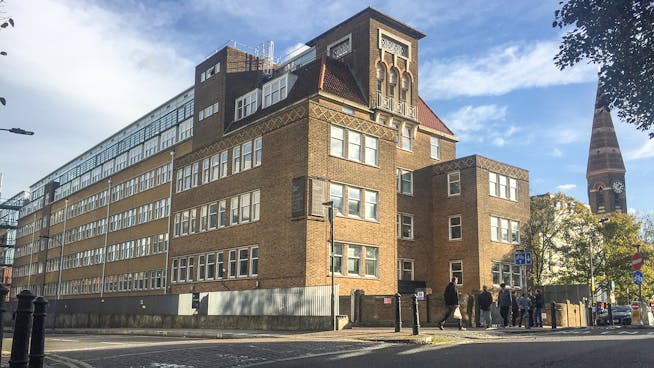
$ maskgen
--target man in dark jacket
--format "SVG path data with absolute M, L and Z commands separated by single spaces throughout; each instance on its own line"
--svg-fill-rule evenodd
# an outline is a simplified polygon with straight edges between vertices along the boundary
M 451 282 L 447 286 L 444 291 L 444 295 L 445 303 L 448 309 L 445 315 L 439 323 L 439 329 L 443 330 L 444 323 L 454 312 L 459 306 L 458 291 L 456 286 L 458 282 L 458 277 L 453 277 Z M 458 319 L 459 330 L 465 330 L 462 324 L 462 319 Z
M 500 311 L 500 313 L 503 319 L 503 325 L 506 329 L 509 323 L 509 311 L 512 305 L 512 298 L 511 293 L 508 289 L 504 283 L 500 284 L 501 289 L 499 293 L 498 300 L 498 304 Z
M 537 288 L 535 298 L 535 310 L 534 314 L 535 324 L 536 327 L 543 327 L 542 314 L 542 310 L 544 307 L 544 295 L 543 295 L 541 290 Z
M 491 311 L 491 307 L 493 300 L 491 293 L 487 290 L 487 286 L 484 284 L 482 293 L 478 297 L 478 302 L 480 309 L 480 325 L 487 329 L 491 327 L 492 322 Z

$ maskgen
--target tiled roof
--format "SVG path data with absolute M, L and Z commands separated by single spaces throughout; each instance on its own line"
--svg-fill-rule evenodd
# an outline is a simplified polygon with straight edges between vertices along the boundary
M 285 99 L 264 109 L 260 109 L 252 115 L 237 121 L 233 121 L 227 124 L 225 131 L 231 131 L 242 127 L 264 116 L 314 94 L 321 90 L 335 95 L 359 104 L 368 105 L 359 88 L 354 77 L 346 65 L 336 60 L 328 58 L 319 58 L 291 72 L 297 76 L 296 81 Z
M 455 135 L 431 109 L 421 97 L 418 97 L 418 120 L 420 124 L 433 129 L 450 135 Z

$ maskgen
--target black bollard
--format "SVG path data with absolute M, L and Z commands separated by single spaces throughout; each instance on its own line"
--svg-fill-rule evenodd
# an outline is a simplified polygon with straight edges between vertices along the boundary
M 400 332 L 402 327 L 401 314 L 401 294 L 396 292 L 395 297 L 395 332 Z
M 0 284 L 0 353 L 2 350 L 2 344 L 4 336 L 4 313 L 6 312 L 5 305 L 5 298 L 9 291 L 9 289 L 2 284 Z
M 34 306 L 33 323 L 30 347 L 29 362 L 29 368 L 42 368 L 44 364 L 45 322 L 46 310 L 48 302 L 44 297 L 40 296 L 34 300 Z
M 551 304 L 551 318 L 552 322 L 551 323 L 552 329 L 556 329 L 557 327 L 557 320 L 556 309 L 556 305 L 555 301 L 552 301 Z
M 17 308 L 15 314 L 15 325 L 13 337 L 11 355 L 9 363 L 9 367 L 14 368 L 26 368 L 28 363 L 28 355 L 29 341 L 32 325 L 33 301 L 35 297 L 29 290 L 24 290 L 17 295 L 18 301 Z
M 594 325 L 593 306 L 591 304 L 588 308 L 588 325 L 589 327 L 593 327 Z
M 419 315 L 418 304 L 417 295 L 413 293 L 412 300 L 413 322 L 413 335 L 419 335 L 420 333 Z
M 612 327 L 614 324 L 612 311 L 612 307 L 611 303 L 608 303 L 608 325 L 609 323 Z

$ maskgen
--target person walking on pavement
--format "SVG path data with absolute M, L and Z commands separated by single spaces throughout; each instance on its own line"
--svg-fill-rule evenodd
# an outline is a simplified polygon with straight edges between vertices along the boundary
M 445 303 L 448 309 L 444 317 L 439 321 L 439 327 L 442 331 L 444 328 L 444 323 L 448 318 L 454 314 L 456 309 L 459 308 L 459 303 L 458 292 L 457 287 L 458 279 L 455 275 L 451 281 L 446 287 L 444 291 L 444 295 Z M 459 330 L 465 330 L 462 324 L 462 320 L 460 317 L 458 320 Z
M 480 325 L 487 329 L 491 327 L 492 320 L 491 311 L 491 307 L 493 300 L 491 293 L 487 290 L 487 286 L 485 284 L 482 289 L 483 289 L 482 293 L 478 297 L 478 301 L 480 308 Z
M 522 327 L 522 323 L 524 322 L 526 328 L 529 329 L 530 327 L 529 322 L 529 318 L 528 314 L 532 304 L 531 300 L 527 294 L 523 293 L 518 302 L 520 311 L 520 318 L 518 327 Z
M 500 284 L 501 288 L 498 297 L 498 306 L 500 310 L 500 313 L 503 319 L 503 325 L 506 329 L 509 323 L 509 311 L 511 307 L 512 301 L 511 303 L 512 298 L 510 292 L 504 283 Z
M 516 291 L 512 296 L 512 302 L 511 307 L 512 305 L 512 326 L 514 327 L 516 326 L 516 322 L 519 316 L 519 307 L 518 303 L 519 297 L 519 293 Z
M 544 295 L 543 295 L 541 290 L 537 288 L 535 298 L 535 312 L 534 318 L 535 326 L 538 327 L 543 327 L 542 312 L 543 307 L 544 309 Z

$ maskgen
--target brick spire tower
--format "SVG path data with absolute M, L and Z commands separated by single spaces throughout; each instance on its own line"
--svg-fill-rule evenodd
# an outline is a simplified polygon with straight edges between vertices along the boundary
M 626 203 L 625 168 L 617 138 L 607 102 L 598 85 L 590 144 L 587 168 L 587 181 L 590 210 L 595 214 L 618 212 L 626 212 L 627 208 Z

